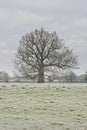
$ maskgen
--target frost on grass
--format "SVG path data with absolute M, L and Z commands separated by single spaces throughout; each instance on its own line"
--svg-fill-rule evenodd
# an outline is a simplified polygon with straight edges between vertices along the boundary
M 49 84 L 45 83 L 47 84 L 0 84 L 0 130 L 76 130 L 87 130 L 87 84 Z M 7 87 L 2 87 L 2 86 L 6 86 Z

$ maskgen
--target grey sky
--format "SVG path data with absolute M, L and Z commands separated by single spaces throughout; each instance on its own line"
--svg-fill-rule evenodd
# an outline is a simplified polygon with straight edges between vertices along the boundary
M 84 73 L 87 68 L 87 62 L 86 58 L 87 54 L 87 0 L 0 0 L 0 71 L 6 71 L 10 73 L 10 74 L 14 71 L 14 66 L 13 61 L 15 57 L 15 53 L 17 49 L 19 43 L 18 43 L 22 35 L 33 30 L 37 28 L 40 29 L 42 26 L 45 30 L 52 31 L 50 32 L 56 31 L 59 37 L 64 39 L 66 46 L 68 46 L 73 49 L 74 53 L 79 56 L 80 69 L 75 72 L 78 74 Z

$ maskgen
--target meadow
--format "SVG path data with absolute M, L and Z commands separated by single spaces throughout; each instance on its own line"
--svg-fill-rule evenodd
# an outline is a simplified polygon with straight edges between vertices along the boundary
M 42 84 L 32 83 L 1 83 L 0 86 L 0 130 L 87 130 L 87 84 L 71 84 L 53 83 L 46 83 Z

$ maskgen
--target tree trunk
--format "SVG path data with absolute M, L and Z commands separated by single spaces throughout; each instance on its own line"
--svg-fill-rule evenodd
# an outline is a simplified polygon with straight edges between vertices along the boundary
M 44 83 L 44 67 L 42 65 L 40 69 L 38 72 L 38 83 Z

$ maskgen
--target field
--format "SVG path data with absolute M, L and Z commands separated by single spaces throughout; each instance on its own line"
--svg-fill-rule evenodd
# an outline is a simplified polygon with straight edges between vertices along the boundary
M 32 83 L 28 84 L 14 84 L 10 83 L 6 84 L 2 83 L 0 85 L 0 130 L 87 130 L 87 84 L 59 84 L 55 83 L 53 84 L 49 83 L 41 84 Z

